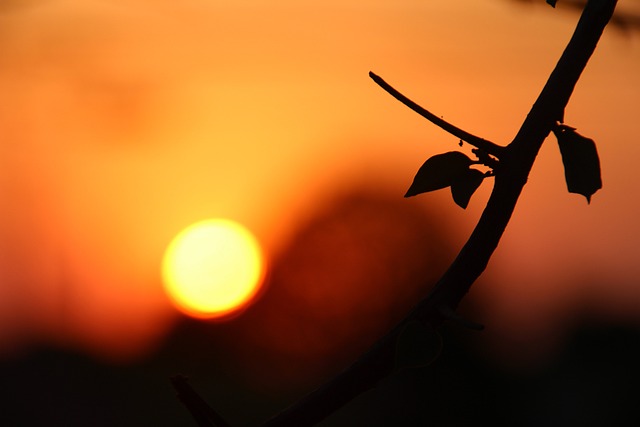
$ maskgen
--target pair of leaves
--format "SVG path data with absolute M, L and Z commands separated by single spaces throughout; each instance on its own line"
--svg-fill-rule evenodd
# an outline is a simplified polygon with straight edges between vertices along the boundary
M 590 203 L 591 196 L 598 190 L 602 188 L 602 183 L 599 158 L 595 143 L 592 139 L 587 138 L 575 132 L 575 128 L 565 125 L 559 125 L 553 130 L 558 142 L 564 167 L 566 184 L 569 192 L 580 194 L 586 197 L 588 203 Z
M 456 204 L 465 209 L 467 206 L 471 197 L 483 181 L 485 174 L 479 170 L 470 168 L 474 162 L 469 157 L 462 153 L 458 152 L 448 152 L 442 154 L 436 155 L 430 158 L 421 166 L 405 196 L 409 197 L 426 192 L 434 191 L 442 188 L 451 187 L 452 196 Z

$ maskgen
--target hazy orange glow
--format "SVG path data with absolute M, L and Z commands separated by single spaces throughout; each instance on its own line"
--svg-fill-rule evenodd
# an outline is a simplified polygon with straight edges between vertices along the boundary
M 12 2 L 0 8 L 0 352 L 48 341 L 100 355 L 136 355 L 149 351 L 170 329 L 177 316 L 163 289 L 161 266 L 167 244 L 184 225 L 212 217 L 233 218 L 253 231 L 270 259 L 275 259 L 330 196 L 364 182 L 371 190 L 391 192 L 404 202 L 439 210 L 453 225 L 450 244 L 458 249 L 476 223 L 491 185 L 483 185 L 464 212 L 452 203 L 447 193 L 433 193 L 409 202 L 401 198 L 418 167 L 428 156 L 458 148 L 456 140 L 401 106 L 370 81 L 366 74 L 372 69 L 411 98 L 457 125 L 500 144 L 508 144 L 524 118 L 567 42 L 579 17 L 565 9 L 508 0 L 330 0 L 312 3 L 297 0 L 238 2 L 237 0 Z M 488 285 L 474 288 L 473 296 L 491 305 L 485 322 L 504 344 L 525 329 L 532 342 L 562 320 L 568 306 L 589 305 L 640 323 L 640 200 L 636 195 L 640 144 L 632 143 L 637 134 L 637 100 L 640 99 L 640 55 L 637 33 L 626 37 L 613 28 L 607 30 L 565 113 L 568 124 L 597 142 L 603 169 L 603 188 L 588 207 L 578 196 L 567 194 L 556 143 L 551 138 L 541 152 L 513 218 L 484 277 Z
M 190 316 L 206 318 L 215 318 L 225 316 L 246 306 L 258 292 L 264 272 L 264 261 L 258 241 L 247 229 L 234 221 L 217 219 L 199 222 L 188 227 L 174 238 L 167 249 L 163 261 L 163 280 L 168 294 L 179 309 Z

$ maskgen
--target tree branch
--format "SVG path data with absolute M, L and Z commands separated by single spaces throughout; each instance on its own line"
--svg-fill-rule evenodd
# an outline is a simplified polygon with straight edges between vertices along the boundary
M 487 153 L 499 158 L 504 150 L 504 147 L 498 145 L 492 142 L 469 133 L 461 129 L 430 112 L 402 94 L 379 76 L 370 71 L 369 76 L 382 88 L 399 101 L 437 126 L 449 133 L 477 148 L 481 149 Z
M 267 422 L 263 427 L 301 427 L 313 425 L 362 392 L 373 387 L 390 372 L 397 338 L 404 325 L 415 318 L 437 326 L 451 316 L 447 314 L 454 310 L 475 281 L 485 269 L 508 223 L 541 145 L 557 121 L 561 121 L 564 109 L 574 88 L 615 8 L 616 0 L 591 0 L 586 6 L 572 38 L 514 140 L 501 152 L 503 148 L 467 133 L 445 122 L 407 99 L 392 88 L 391 94 L 435 124 L 468 142 L 474 141 L 478 147 L 490 153 L 498 146 L 501 166 L 495 177 L 494 189 L 479 221 L 468 241 L 450 267 L 434 287 L 431 293 L 397 326 L 379 341 L 364 355 L 349 368 L 338 375 L 335 379 Z M 390 88 L 383 80 L 371 73 L 376 82 Z
M 189 385 L 187 378 L 181 375 L 176 375 L 170 379 L 173 386 L 177 393 L 179 399 L 189 411 L 199 427 L 229 427 L 229 424 L 202 399 L 198 393 Z
M 463 131 L 439 118 L 406 98 L 373 73 L 369 74 L 373 79 L 396 98 L 435 124 L 482 150 L 499 157 L 500 167 L 495 174 L 495 184 L 488 202 L 475 229 L 455 260 L 430 293 L 411 313 L 352 365 L 329 382 L 266 422 L 263 427 L 308 427 L 314 425 L 361 393 L 373 387 L 382 379 L 392 372 L 395 359 L 395 347 L 398 336 L 409 321 L 420 320 L 435 327 L 447 319 L 457 320 L 475 328 L 480 325 L 461 320 L 454 312 L 461 300 L 486 267 L 509 221 L 541 145 L 556 124 L 563 121 L 563 113 L 575 86 L 615 8 L 616 0 L 590 0 L 586 5 L 573 36 L 539 96 L 514 139 L 507 147 L 501 147 Z
M 416 310 L 416 316 L 425 319 L 432 319 L 434 307 L 446 306 L 455 309 L 474 282 L 484 270 L 506 227 L 537 155 L 542 144 L 557 122 L 562 122 L 566 105 L 581 74 L 595 49 L 599 39 L 615 8 L 616 0 L 590 0 L 585 8 L 572 37 L 556 66 L 513 141 L 507 146 L 505 155 L 501 162 L 501 166 L 495 177 L 495 185 L 483 214 L 469 239 L 448 270 L 438 282 L 431 293 Z

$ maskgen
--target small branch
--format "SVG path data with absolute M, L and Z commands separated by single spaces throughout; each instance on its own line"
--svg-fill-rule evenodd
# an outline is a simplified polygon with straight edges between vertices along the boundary
M 178 398 L 189 411 L 199 427 L 230 427 L 228 423 L 208 405 L 188 383 L 188 379 L 181 375 L 177 375 L 171 378 L 172 385 L 177 392 Z
M 613 16 L 610 21 L 613 27 L 623 32 L 634 31 L 640 30 L 640 15 L 630 11 L 618 10 Z M 579 11 L 583 10 L 588 0 L 562 0 L 560 5 Z
M 453 321 L 469 329 L 480 331 L 484 330 L 484 325 L 474 322 L 470 320 L 466 319 L 449 307 L 444 305 L 438 308 L 439 313 L 444 319 Z
M 472 153 L 478 157 L 478 163 L 486 166 L 490 168 L 495 172 L 499 167 L 499 161 L 481 149 L 476 148 L 472 149 Z
M 386 335 L 380 339 L 364 354 L 350 366 L 335 377 L 291 406 L 264 423 L 261 427 L 306 427 L 315 425 L 362 393 L 377 386 L 380 380 L 388 376 L 394 369 L 396 344 L 398 336 L 409 319 L 407 318 Z
M 406 323 L 413 320 L 423 320 L 435 327 L 447 319 L 452 319 L 477 330 L 481 325 L 465 320 L 455 313 L 458 304 L 485 269 L 507 226 L 541 145 L 562 116 L 574 88 L 616 6 L 616 0 L 590 0 L 587 4 L 572 38 L 515 138 L 507 147 L 502 147 L 466 132 L 435 116 L 401 94 L 374 73 L 370 73 L 371 78 L 394 97 L 439 127 L 500 160 L 493 190 L 479 221 L 464 247 L 427 297 L 415 307 L 412 312 L 352 365 L 329 382 L 265 423 L 263 427 L 306 427 L 314 425 L 364 391 L 374 387 L 383 378 L 392 372 L 395 359 L 395 345 L 400 332 Z M 199 421 L 201 427 L 223 427 L 227 425 L 188 385 L 183 377 L 175 377 L 173 381 L 181 399 Z
M 331 381 L 265 423 L 262 427 L 304 427 L 313 425 L 362 392 L 372 387 L 390 372 L 396 343 L 399 332 L 406 323 L 415 319 L 426 321 L 435 327 L 447 319 L 454 319 L 471 328 L 479 329 L 481 325 L 460 318 L 454 311 L 461 300 L 486 267 L 510 219 L 538 151 L 544 140 L 562 114 L 577 81 L 615 8 L 616 0 L 590 0 L 566 49 L 514 140 L 508 147 L 501 147 L 465 132 L 439 118 L 406 98 L 374 73 L 370 73 L 372 79 L 396 98 L 433 123 L 482 150 L 500 159 L 500 173 L 496 173 L 494 187 L 486 207 L 474 231 L 450 267 L 436 284 L 430 294 L 401 322 L 352 365 Z
M 492 142 L 471 134 L 440 118 L 411 100 L 394 88 L 379 76 L 370 71 L 369 76 L 382 88 L 399 101 L 437 126 L 449 133 L 477 148 L 482 150 L 498 158 L 502 155 L 504 148 Z
M 616 5 L 616 0 L 590 0 L 585 8 L 572 37 L 553 71 L 514 139 L 506 148 L 505 156 L 500 163 L 500 173 L 496 174 L 494 188 L 479 221 L 470 237 L 450 267 L 435 286 L 431 293 L 414 312 L 418 318 L 433 319 L 433 308 L 445 306 L 455 310 L 461 300 L 486 267 L 510 219 L 536 157 L 545 139 L 561 118 L 575 86 L 595 49 L 603 31 L 612 15 Z

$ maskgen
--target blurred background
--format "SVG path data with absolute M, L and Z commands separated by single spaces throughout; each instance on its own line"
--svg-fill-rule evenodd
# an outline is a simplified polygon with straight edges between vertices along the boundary
M 472 133 L 505 145 L 516 133 L 573 32 L 579 15 L 570 5 L 501 0 L 326 0 L 321 2 L 201 0 L 181 1 L 5 0 L 0 3 L 0 279 L 0 422 L 4 425 L 195 425 L 174 395 L 168 377 L 180 373 L 189 376 L 194 387 L 233 425 L 255 426 L 343 368 L 402 317 L 446 269 L 476 223 L 493 184 L 487 179 L 464 211 L 454 204 L 446 189 L 406 200 L 402 197 L 419 166 L 431 155 L 458 149 L 458 141 L 399 104 L 367 78 L 370 69 L 429 110 Z M 567 193 L 559 151 L 552 136 L 543 147 L 512 220 L 488 268 L 464 302 L 462 311 L 487 327 L 480 335 L 451 325 L 444 330 L 445 349 L 440 361 L 428 368 L 400 373 L 330 418 L 323 425 L 417 425 L 502 419 L 522 421 L 522 425 L 549 425 L 548 420 L 590 420 L 631 414 L 640 353 L 640 201 L 637 184 L 640 32 L 632 26 L 609 26 L 566 108 L 565 122 L 598 143 L 604 185 L 588 205 L 582 196 Z M 261 244 L 268 269 L 258 298 L 231 317 L 215 320 L 192 319 L 175 308 L 163 287 L 160 262 L 169 243 L 186 226 L 207 218 L 229 218 L 247 227 Z M 640 16 L 639 1 L 621 0 L 617 16 Z

